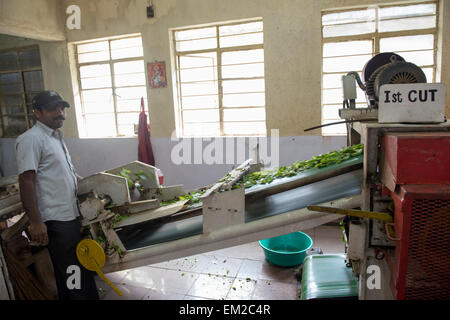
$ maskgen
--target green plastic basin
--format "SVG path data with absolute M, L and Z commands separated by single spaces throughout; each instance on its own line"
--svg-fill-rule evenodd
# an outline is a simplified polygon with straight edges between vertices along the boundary
M 305 233 L 299 231 L 296 232 L 276 237 L 260 240 L 259 243 L 263 250 L 267 261 L 275 265 L 285 267 L 290 267 L 302 264 L 308 250 L 312 247 L 313 243 L 312 239 Z

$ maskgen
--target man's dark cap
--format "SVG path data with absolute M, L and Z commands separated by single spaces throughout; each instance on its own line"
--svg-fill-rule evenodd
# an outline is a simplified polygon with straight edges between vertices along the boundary
M 57 105 L 61 105 L 64 107 L 69 108 L 70 104 L 66 101 L 64 101 L 60 95 L 57 92 L 48 90 L 50 91 L 43 91 L 38 94 L 33 98 L 32 103 L 32 108 L 34 109 L 41 108 L 50 109 L 56 107 Z

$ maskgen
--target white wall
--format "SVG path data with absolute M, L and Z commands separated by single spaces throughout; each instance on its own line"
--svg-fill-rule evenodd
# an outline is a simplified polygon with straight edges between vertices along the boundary
M 58 17 L 49 16 L 53 24 L 61 26 L 66 41 L 43 42 L 0 36 L 0 48 L 14 47 L 23 43 L 38 43 L 40 47 L 45 87 L 60 92 L 73 106 L 75 99 L 67 43 L 138 32 L 142 33 L 145 63 L 157 60 L 166 62 L 168 77 L 171 82 L 169 28 L 257 17 L 263 17 L 264 26 L 265 66 L 267 129 L 280 129 L 280 164 L 284 165 L 345 146 L 344 137 L 320 137 L 320 129 L 304 133 L 304 129 L 321 123 L 321 39 L 320 18 L 322 10 L 394 2 L 390 0 L 174 0 L 153 0 L 156 18 L 148 19 L 145 12 L 148 0 L 63 0 L 53 7 L 60 11 Z M 152 142 L 157 164 L 163 171 L 168 184 L 185 184 L 188 189 L 211 183 L 225 174 L 232 165 L 176 165 L 170 161 L 170 153 L 175 144 L 170 137 L 175 128 L 173 94 L 172 85 L 166 88 L 148 89 L 148 95 Z M 137 159 L 137 139 L 78 139 L 77 121 L 74 108 L 70 108 L 63 129 L 69 149 L 79 172 L 84 176 L 111 168 Z M 443 55 L 438 64 L 441 80 L 450 87 L 450 58 L 450 18 L 450 0 L 443 0 L 441 5 L 439 54 Z M 0 139 L 0 166 L 5 175 L 15 174 L 13 139 Z M 65 30 L 64 20 L 66 6 L 77 3 L 81 9 L 81 30 Z M 35 15 L 27 10 L 27 17 L 31 21 Z M 450 108 L 450 92 L 447 96 L 447 108 Z M 10 0 L 0 0 L 0 10 L 4 4 Z M 7 10 L 17 10 L 24 4 L 22 0 L 17 8 Z M 52 0 L 42 2 L 51 5 Z
M 109 1 L 65 0 L 65 5 L 76 4 L 80 6 L 82 17 L 81 30 L 67 30 L 66 37 L 68 42 L 79 41 L 138 32 L 142 33 L 145 62 L 157 61 L 165 61 L 169 83 L 172 75 L 169 29 L 197 25 L 258 17 L 263 17 L 264 33 L 266 103 L 267 130 L 280 129 L 280 136 L 320 135 L 320 129 L 304 133 L 304 129 L 321 123 L 321 10 L 352 7 L 395 2 L 391 0 L 229 0 L 152 0 L 155 10 L 155 18 L 146 18 L 147 0 Z M 166 88 L 148 89 L 148 95 L 150 118 L 152 125 L 152 135 L 156 137 L 169 137 L 175 129 L 175 116 L 172 85 Z M 443 39 L 442 52 L 444 57 L 448 56 L 450 31 L 450 21 L 445 19 L 450 11 L 450 0 L 442 0 L 441 10 L 444 18 L 440 27 Z M 450 73 L 441 72 L 442 81 L 450 84 Z M 442 59 L 441 69 L 449 68 L 450 59 Z M 448 100 L 450 106 L 450 94 Z
M 41 40 L 51 40 L 58 41 L 65 40 L 64 17 L 61 13 L 62 2 L 57 0 L 0 0 L 0 34 L 6 34 L 20 37 L 24 37 Z
M 226 174 L 232 167 L 240 164 L 238 149 L 239 142 L 234 138 L 227 138 L 223 143 L 224 147 L 231 144 L 234 163 L 228 162 L 226 157 L 230 155 L 229 151 L 222 157 L 223 161 L 218 164 L 205 165 L 205 157 L 201 164 L 195 164 L 194 145 L 198 143 L 203 146 L 203 155 L 208 155 L 207 148 L 211 141 L 201 141 L 201 139 L 186 139 L 191 147 L 190 164 L 176 164 L 171 160 L 173 152 L 176 156 L 176 148 L 183 140 L 172 140 L 168 138 L 152 138 L 151 141 L 154 152 L 156 164 L 163 172 L 166 185 L 183 184 L 187 190 L 193 189 L 213 183 Z M 65 138 L 66 144 L 78 174 L 85 177 L 95 173 L 103 171 L 137 160 L 137 139 L 133 138 L 101 139 L 89 139 Z M 267 160 L 266 167 L 272 167 L 277 159 L 280 165 L 289 165 L 298 160 L 310 159 L 312 156 L 340 148 L 345 145 L 345 137 L 294 136 L 296 137 L 279 137 L 279 148 L 272 149 L 269 137 L 267 151 L 260 150 L 262 160 Z M 17 174 L 14 149 L 15 139 L 0 139 L 0 169 L 4 176 Z M 244 138 L 245 158 L 255 158 L 253 148 L 250 147 L 248 138 Z M 279 160 L 272 152 L 279 153 Z M 264 144 L 265 139 L 259 141 Z M 268 158 L 263 158 L 266 154 Z

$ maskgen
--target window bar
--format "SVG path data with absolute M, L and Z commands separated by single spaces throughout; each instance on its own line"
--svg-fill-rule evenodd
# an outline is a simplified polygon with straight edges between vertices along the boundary
M 437 58 L 438 38 L 438 34 L 437 30 L 439 30 L 439 20 L 440 22 L 439 16 L 440 12 L 439 11 L 440 6 L 439 3 L 435 2 L 434 2 L 436 6 L 436 23 L 435 32 L 433 32 L 433 41 L 434 39 L 433 48 L 434 51 L 433 56 L 433 62 L 434 60 L 433 67 L 433 77 L 432 81 L 435 82 L 436 82 L 437 61 L 438 57 Z
M 96 65 L 107 64 L 112 60 L 110 56 L 110 59 L 106 60 L 102 60 L 96 61 L 86 62 L 80 63 L 79 62 L 78 67 L 83 66 Z M 113 59 L 115 63 L 116 62 L 128 62 L 132 61 L 141 60 L 144 58 L 140 56 L 135 56 L 137 57 L 123 58 Z
M 113 62 L 111 58 L 111 40 L 108 40 L 108 47 L 110 59 L 109 59 L 111 82 L 113 98 L 114 113 L 116 136 L 119 136 L 120 132 L 119 133 L 118 123 L 117 104 L 116 90 L 114 72 Z
M 414 5 L 419 5 L 434 4 L 438 5 L 438 0 L 433 0 L 429 1 L 424 1 L 416 3 L 412 2 L 404 3 L 399 3 L 394 5 L 392 4 L 382 4 L 378 5 L 380 9 L 381 8 L 383 9 L 387 8 L 404 7 Z
M 80 66 L 82 66 L 83 65 L 79 63 L 78 58 L 78 45 L 75 45 L 75 49 L 74 51 L 77 67 L 77 76 L 78 86 L 80 94 L 81 110 L 81 115 L 83 123 L 83 134 L 87 136 L 89 136 L 87 129 L 86 110 L 85 111 L 83 92 L 84 91 L 82 87 L 81 81 Z
M 379 19 L 380 23 L 382 21 L 389 21 L 398 20 L 409 19 L 416 18 L 429 17 L 433 17 L 437 15 L 433 14 L 420 14 L 422 15 L 404 16 L 398 17 L 380 18 Z M 378 17 L 378 14 L 377 15 Z
M 42 69 L 42 67 L 34 67 L 30 68 L 25 68 L 13 69 L 5 71 L 0 71 L 0 74 L 11 73 L 17 73 L 23 71 L 23 72 L 32 71 L 41 71 Z
M 427 28 L 425 29 L 402 30 L 398 31 L 380 32 L 383 38 L 406 36 L 423 35 L 436 33 L 437 28 Z M 326 37 L 322 39 L 323 43 L 333 42 L 354 41 L 367 40 L 375 36 L 375 32 L 370 33 L 353 35 L 342 36 Z
M 216 26 L 216 30 L 217 52 L 217 77 L 218 83 L 217 81 L 218 89 L 218 103 L 219 111 L 220 131 L 220 135 L 223 136 L 224 134 L 224 126 L 223 121 L 224 117 L 223 104 L 223 94 L 222 81 L 221 83 L 222 77 L 222 52 L 220 49 L 219 28 L 219 26 Z
M 26 101 L 25 88 L 23 73 L 21 70 L 19 73 L 21 82 L 22 100 L 23 108 L 25 116 L 25 120 L 26 128 L 29 129 L 30 127 L 28 118 L 28 114 Z M 17 65 L 21 68 L 22 68 L 22 66 L 19 61 L 19 54 L 17 54 L 16 57 L 17 61 Z
M 373 52 L 372 56 L 374 56 L 380 53 L 380 42 L 379 23 L 380 25 L 379 16 L 379 7 L 376 7 L 375 10 L 375 34 L 372 40 L 373 42 Z
M 234 46 L 221 48 L 219 49 L 223 52 L 229 51 L 227 52 L 241 51 L 245 51 L 257 49 L 263 49 L 263 45 L 261 44 L 253 44 L 251 45 Z M 191 55 L 195 54 L 204 53 L 217 52 L 218 48 L 212 48 L 208 49 L 195 50 L 183 51 L 176 51 L 177 56 L 178 55 Z
M 254 34 L 258 34 L 263 32 L 261 31 L 252 31 L 250 32 L 234 33 L 220 36 L 223 38 L 245 35 Z M 216 38 L 216 36 L 209 36 L 207 37 L 195 38 L 191 38 L 179 40 L 176 40 L 176 42 L 184 42 L 201 40 L 212 39 Z M 217 27 L 219 27 L 218 25 Z
M 184 128 L 183 109 L 183 100 L 181 84 L 181 76 L 180 61 L 181 57 L 180 56 L 176 56 L 176 58 L 178 78 L 177 84 L 179 95 L 178 95 L 180 110 L 178 113 L 178 115 L 181 127 L 181 135 L 184 136 Z
M 177 55 L 176 44 L 175 31 L 173 30 L 171 31 L 172 39 L 172 44 L 174 52 L 175 53 L 173 58 L 174 60 L 176 77 L 176 81 L 177 97 L 178 105 L 173 107 L 177 109 L 175 113 L 176 120 L 179 119 L 178 120 L 178 127 L 177 125 L 177 121 L 176 121 L 175 122 L 176 130 L 176 134 L 178 135 L 184 136 L 184 127 L 182 119 L 182 113 L 181 90 L 181 82 L 180 73 L 179 60 L 180 58 L 178 54 Z

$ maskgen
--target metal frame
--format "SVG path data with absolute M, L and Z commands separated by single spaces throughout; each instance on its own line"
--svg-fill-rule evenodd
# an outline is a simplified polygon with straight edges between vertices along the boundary
M 184 28 L 180 28 L 171 30 L 172 34 L 174 56 L 176 72 L 176 82 L 178 103 L 177 112 L 179 119 L 179 124 L 182 137 L 187 137 L 184 132 L 184 124 L 186 123 L 183 118 L 183 96 L 181 88 L 181 80 L 180 57 L 186 55 L 190 55 L 198 53 L 204 53 L 213 52 L 217 54 L 217 65 L 212 67 L 217 68 L 217 72 L 218 94 L 213 94 L 218 96 L 219 121 L 209 122 L 201 122 L 204 123 L 219 123 L 220 127 L 220 136 L 230 136 L 225 134 L 223 129 L 224 121 L 224 110 L 229 108 L 223 107 L 223 94 L 222 81 L 231 80 L 242 80 L 263 79 L 266 77 L 236 78 L 222 78 L 222 65 L 221 61 L 223 52 L 229 52 L 242 51 L 256 49 L 264 49 L 264 43 L 255 45 L 247 45 L 232 47 L 220 48 L 220 39 L 228 36 L 219 36 L 219 27 L 225 26 L 242 24 L 254 22 L 262 22 L 262 18 L 240 21 L 236 21 L 228 23 L 223 23 Z M 175 33 L 181 31 L 209 28 L 215 27 L 216 31 L 215 37 L 196 38 L 191 40 L 211 39 L 216 39 L 217 43 L 216 48 L 208 49 L 185 51 L 177 51 L 176 46 L 177 42 L 190 41 L 190 40 L 176 40 Z M 255 108 L 265 108 L 265 106 L 261 107 L 251 106 L 240 106 L 228 109 Z M 263 33 L 263 31 L 257 32 L 240 33 L 235 35 Z M 244 121 L 231 121 L 234 122 L 256 122 L 260 123 L 265 122 L 256 120 L 252 121 Z M 261 134 L 245 134 L 245 136 L 261 136 Z M 216 108 L 203 108 L 198 110 L 216 110 Z M 241 136 L 238 134 L 232 134 L 231 136 Z M 188 83 L 195 83 L 195 81 L 185 82 Z M 199 123 L 197 122 L 189 122 L 192 124 Z M 187 109 L 190 110 L 196 110 L 198 109 Z M 244 65 L 242 64 L 234 64 L 237 65 Z M 244 92 L 247 93 L 254 93 L 252 92 Z
M 433 52 L 434 50 L 434 64 L 430 65 L 422 66 L 422 68 L 433 68 L 433 77 L 432 82 L 435 82 L 436 78 L 438 30 L 439 25 L 439 1 L 434 0 L 432 1 L 426 1 L 415 3 L 406 3 L 383 5 L 378 5 L 375 7 L 376 11 L 376 16 L 375 20 L 370 20 L 375 23 L 376 31 L 373 33 L 344 36 L 329 37 L 324 38 L 322 34 L 322 62 L 323 60 L 323 47 L 325 43 L 352 41 L 363 40 L 372 41 L 372 56 L 380 53 L 379 43 L 381 38 L 382 39 L 393 37 L 419 35 L 432 34 L 434 37 Z M 434 28 L 413 30 L 404 30 L 389 32 L 384 32 L 380 33 L 378 30 L 378 21 L 385 20 L 395 20 L 401 18 L 379 19 L 378 14 L 378 9 L 383 8 L 406 6 L 424 4 L 436 4 L 436 15 L 422 15 L 419 17 L 430 16 L 436 16 L 436 27 Z M 332 10 L 322 11 L 322 16 L 327 14 L 334 13 L 355 11 L 365 9 L 370 9 L 366 5 L 365 7 L 337 10 Z M 327 74 L 339 74 L 344 72 L 323 72 L 323 62 L 322 65 L 322 78 L 321 91 L 323 95 L 324 90 L 335 89 L 342 89 L 340 88 L 323 88 L 323 76 Z M 321 110 L 330 105 L 337 105 L 341 104 L 341 100 L 334 103 L 328 104 L 321 103 L 322 107 Z M 416 50 L 403 51 L 406 52 L 412 52 Z M 363 70 L 349 70 L 360 72 Z M 358 22 L 353 22 L 345 24 L 353 24 Z M 325 119 L 328 120 L 339 120 L 337 119 Z M 322 123 L 324 123 L 324 119 L 322 117 Z M 335 57 L 344 57 L 342 56 L 332 56 Z M 358 103 L 361 105 L 367 103 Z M 333 57 L 325 57 L 329 59 Z
M 378 259 L 377 256 L 380 252 L 393 261 L 392 250 L 388 250 L 389 242 L 383 243 L 382 239 L 374 242 L 374 234 L 381 234 L 376 232 L 377 224 L 371 223 L 370 219 L 362 219 L 359 226 L 350 225 L 350 233 L 353 238 L 353 246 L 350 240 L 348 252 L 357 260 L 358 255 L 364 258 L 353 264 L 355 273 L 359 276 L 359 299 L 364 300 L 393 299 L 392 293 L 390 289 L 390 277 L 385 275 L 390 275 L 390 269 L 385 259 Z M 387 124 L 356 122 L 354 124 L 354 129 L 360 136 L 362 145 L 364 143 L 364 159 L 363 180 L 361 190 L 361 209 L 367 211 L 381 211 L 380 206 L 383 206 L 383 199 L 375 198 L 372 192 L 372 185 L 381 183 L 381 177 L 379 173 L 380 167 L 378 156 L 380 152 L 379 139 L 387 133 L 392 132 L 450 132 L 450 121 L 440 124 Z M 369 290 L 366 285 L 368 277 L 366 270 L 369 265 L 376 265 L 380 268 L 382 276 L 381 290 Z M 379 251 L 372 246 L 381 246 L 385 246 L 385 251 Z
M 31 127 L 30 120 L 30 115 L 28 112 L 28 105 L 31 103 L 27 103 L 26 96 L 25 85 L 23 77 L 23 72 L 36 71 L 42 71 L 42 63 L 40 67 L 26 68 L 22 68 L 19 61 L 19 52 L 26 51 L 30 51 L 36 48 L 40 55 L 40 50 L 38 45 L 31 45 L 18 48 L 6 49 L 0 50 L 0 53 L 15 52 L 18 54 L 16 56 L 18 69 L 4 71 L 0 71 L 0 74 L 19 73 L 20 77 L 21 87 L 21 93 L 22 99 L 23 113 L 11 114 L 3 114 L 1 106 L 5 105 L 4 104 L 4 96 L 13 95 L 8 93 L 4 94 L 0 93 L 0 137 L 3 137 L 5 130 L 4 117 L 25 117 L 25 121 L 26 129 L 29 129 Z M 42 84 L 44 88 L 44 83 L 42 78 Z M 32 91 L 28 93 L 38 93 Z M 18 95 L 19 94 L 13 94 Z
M 140 37 L 142 45 L 142 34 L 132 34 L 127 36 L 114 37 L 103 39 L 98 39 L 94 41 L 90 41 L 74 43 L 74 52 L 76 65 L 78 86 L 80 88 L 81 116 L 83 122 L 83 126 L 86 131 L 86 112 L 84 104 L 82 92 L 91 90 L 112 89 L 115 126 L 115 137 L 121 137 L 125 135 L 119 135 L 119 129 L 118 114 L 135 113 L 140 113 L 132 111 L 117 112 L 117 96 L 115 92 L 117 88 L 115 84 L 114 63 L 120 62 L 137 61 L 141 60 L 145 63 L 143 55 L 137 57 L 114 59 L 111 58 L 111 41 L 119 40 L 123 39 Z M 111 81 L 111 87 L 107 87 L 88 89 L 82 89 L 80 71 L 80 67 L 92 65 L 106 65 L 109 64 Z M 78 45 L 99 42 L 103 41 L 107 41 L 108 45 L 109 59 L 107 60 L 79 63 L 78 58 Z M 118 88 L 129 88 L 144 87 L 147 91 L 147 83 L 143 85 L 127 86 L 122 86 Z M 91 51 L 88 53 L 103 51 L 102 49 L 98 51 Z M 89 113 L 92 114 L 106 114 L 104 113 Z M 144 65 L 144 75 L 146 72 L 146 68 Z M 143 98 L 147 99 L 147 96 Z
M 311 211 L 307 207 L 290 209 L 286 212 L 258 219 L 251 219 L 246 222 L 245 215 L 246 203 L 260 197 L 265 197 L 342 174 L 349 171 L 358 170 L 361 164 L 360 159 L 342 168 L 338 167 L 323 173 L 305 177 L 273 186 L 270 191 L 256 190 L 247 197 L 243 188 L 232 189 L 233 184 L 248 172 L 253 172 L 260 169 L 260 164 L 255 164 L 249 159 L 236 168 L 205 191 L 201 197 L 203 205 L 189 209 L 184 206 L 187 200 L 181 200 L 163 207 L 154 206 L 147 201 L 151 208 L 144 208 L 121 222 L 113 222 L 108 220 L 111 216 L 111 212 L 104 209 L 100 199 L 88 199 L 81 203 L 84 225 L 91 225 L 92 236 L 96 239 L 97 229 L 101 227 L 110 245 L 118 247 L 120 251 L 109 253 L 104 269 L 105 273 L 133 268 L 209 251 L 233 246 L 306 229 L 310 229 L 328 222 L 340 219 L 341 215 Z M 148 245 L 133 249 L 126 249 L 117 233 L 123 227 L 156 219 L 167 217 L 164 223 L 175 222 L 186 219 L 186 223 L 202 223 L 202 231 L 184 237 Z M 134 204 L 130 200 L 126 179 L 115 175 L 121 167 L 83 179 L 80 183 L 79 196 L 91 192 L 108 194 L 115 204 L 129 206 Z M 349 209 L 360 207 L 361 196 L 358 192 L 356 195 L 325 202 L 323 206 L 336 206 L 340 208 Z M 155 184 L 143 185 L 150 190 L 155 190 L 160 187 L 155 179 Z M 174 186 L 173 192 L 185 193 L 180 186 Z M 134 162 L 122 167 L 131 168 Z M 148 169 L 155 169 L 149 165 Z

